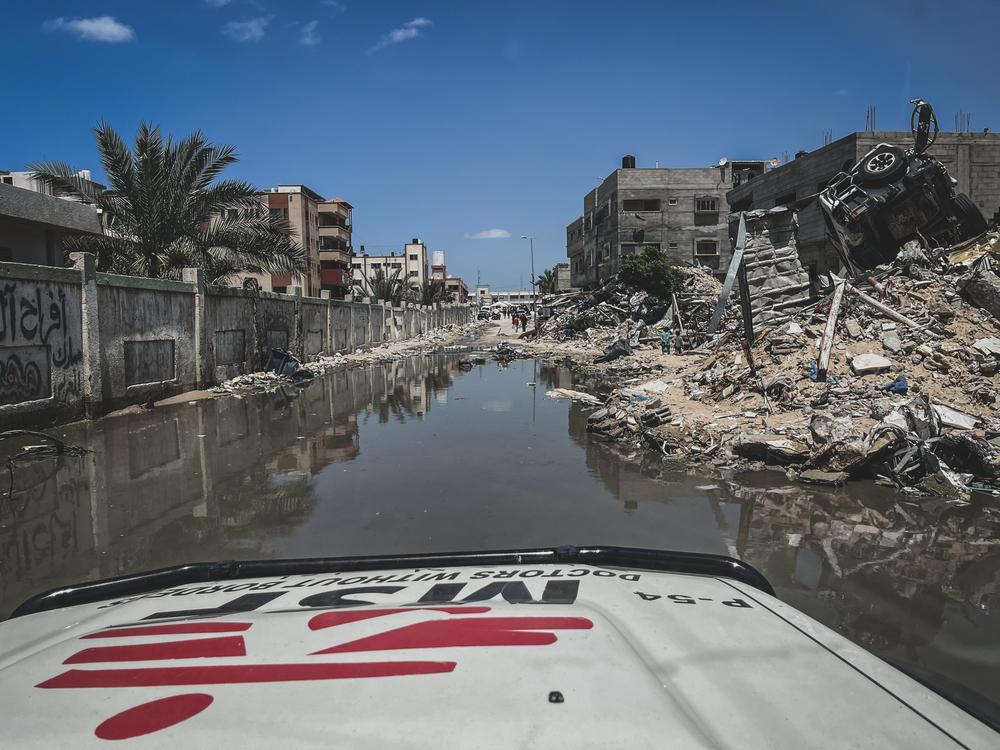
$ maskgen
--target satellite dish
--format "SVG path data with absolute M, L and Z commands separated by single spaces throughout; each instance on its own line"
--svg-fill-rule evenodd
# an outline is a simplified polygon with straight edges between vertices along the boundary
M 719 159 L 718 164 L 719 167 L 723 167 L 728 163 L 728 159 L 725 157 L 723 157 Z

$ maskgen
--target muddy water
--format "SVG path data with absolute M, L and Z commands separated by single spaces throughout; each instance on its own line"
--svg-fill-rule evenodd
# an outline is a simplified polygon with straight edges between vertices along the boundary
M 18 465 L 12 498 L 0 497 L 0 616 L 35 592 L 77 580 L 101 578 L 193 560 L 342 555 L 600 543 L 726 553 L 745 558 L 768 576 L 782 598 L 875 652 L 922 673 L 942 689 L 972 691 L 1000 705 L 1000 514 L 988 506 L 956 509 L 942 503 L 912 500 L 867 483 L 840 490 L 807 489 L 773 473 L 722 479 L 667 471 L 656 457 L 623 458 L 587 435 L 584 407 L 544 396 L 548 387 L 573 385 L 568 371 L 522 360 L 503 370 L 494 362 L 461 373 L 456 356 L 434 356 L 333 374 L 300 389 L 243 398 L 198 401 L 54 431 L 93 452 L 81 459 L 51 459 Z

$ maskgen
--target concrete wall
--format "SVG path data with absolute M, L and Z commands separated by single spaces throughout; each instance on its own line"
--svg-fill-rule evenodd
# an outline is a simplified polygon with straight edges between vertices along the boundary
M 395 311 L 379 302 L 353 302 L 206 286 L 198 269 L 186 269 L 183 281 L 159 280 L 96 273 L 92 255 L 76 254 L 74 269 L 0 262 L 0 424 L 11 427 L 66 421 L 211 385 L 263 367 L 271 348 L 286 349 L 307 362 L 322 354 L 331 354 L 413 337 L 437 327 L 470 321 L 471 308 L 447 305 L 437 312 L 413 306 Z

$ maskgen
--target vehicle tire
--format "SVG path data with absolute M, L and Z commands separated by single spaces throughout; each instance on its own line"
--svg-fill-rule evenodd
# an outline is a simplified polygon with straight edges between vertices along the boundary
M 957 216 L 961 222 L 965 233 L 968 238 L 974 237 L 986 231 L 988 227 L 987 221 L 979 209 L 975 204 L 966 194 L 959 193 L 955 195 L 954 204 L 954 209 Z
M 905 153 L 901 147 L 889 145 L 884 145 L 877 148 L 859 163 L 859 178 L 862 184 L 873 187 L 885 185 L 898 179 L 907 170 L 907 161 Z

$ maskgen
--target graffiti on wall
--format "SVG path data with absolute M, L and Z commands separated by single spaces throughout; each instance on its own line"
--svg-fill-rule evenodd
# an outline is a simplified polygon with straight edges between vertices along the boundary
M 65 289 L 44 283 L 23 283 L 13 281 L 0 284 L 0 405 L 19 403 L 24 401 L 48 398 L 53 395 L 52 370 L 67 370 L 75 367 L 82 359 L 79 337 L 67 320 L 67 303 Z M 80 380 L 78 376 L 59 380 L 56 396 L 69 397 Z M 72 312 L 76 315 L 76 305 L 72 304 Z
M 14 404 L 26 401 L 48 398 L 51 394 L 51 381 L 48 348 L 44 346 L 7 348 L 0 350 L 0 405 Z

